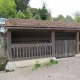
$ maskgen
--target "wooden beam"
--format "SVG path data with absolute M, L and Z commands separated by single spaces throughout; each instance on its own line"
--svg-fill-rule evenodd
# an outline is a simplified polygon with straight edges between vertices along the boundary
M 52 31 L 51 36 L 52 48 L 52 56 L 55 57 L 55 33 L 56 32 Z
M 7 31 L 7 52 L 9 61 L 12 61 L 12 57 L 11 50 L 11 31 Z
M 76 37 L 76 44 L 77 50 L 77 54 L 79 54 L 79 32 L 77 32 Z

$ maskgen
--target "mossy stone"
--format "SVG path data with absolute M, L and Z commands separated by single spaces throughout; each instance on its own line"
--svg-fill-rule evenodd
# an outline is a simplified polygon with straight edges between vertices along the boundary
M 8 61 L 8 58 L 6 57 L 0 57 L 0 71 L 6 70 L 5 69 L 5 67 Z

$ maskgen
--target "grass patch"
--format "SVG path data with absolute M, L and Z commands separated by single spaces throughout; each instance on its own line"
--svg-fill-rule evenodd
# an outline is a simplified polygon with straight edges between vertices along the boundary
M 51 60 L 43 65 L 46 66 L 51 66 L 55 64 L 59 64 L 58 63 L 57 59 L 56 61 L 52 59 L 49 59 Z
M 3 47 L 6 52 L 7 48 L 7 43 L 4 43 L 3 46 Z
M 56 60 L 50 59 L 50 61 L 46 63 L 40 64 L 39 64 L 37 60 L 37 62 L 32 69 L 32 71 L 36 70 L 41 67 L 45 67 L 48 66 L 46 67 L 51 66 L 55 64 L 58 64 L 58 61 Z
M 41 67 L 41 64 L 37 63 L 36 63 L 32 70 L 32 71 L 36 70 Z

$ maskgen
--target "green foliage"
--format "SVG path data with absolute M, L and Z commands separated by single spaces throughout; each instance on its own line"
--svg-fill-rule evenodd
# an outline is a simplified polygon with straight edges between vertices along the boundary
M 50 59 L 50 61 L 46 63 L 40 64 L 37 62 L 33 68 L 32 71 L 36 70 L 41 67 L 50 66 L 55 65 L 53 64 L 58 64 L 58 61 L 56 60 Z
M 18 12 L 15 16 L 15 18 L 26 18 L 26 17 L 22 12 Z
M 40 15 L 42 20 L 47 20 L 48 13 L 46 9 L 45 8 L 44 6 L 40 11 Z
M 40 9 L 34 8 L 30 8 L 32 7 L 28 6 L 30 0 L 0 0 L 0 17 L 5 18 L 23 18 L 30 19 L 30 18 L 38 20 L 42 19 L 43 20 L 52 20 L 51 14 L 50 14 L 49 10 L 46 9 L 45 2 L 42 8 Z
M 74 16 L 75 16 L 74 19 L 75 22 L 80 22 L 80 12 L 76 12 Z
M 30 10 L 30 7 L 28 7 L 24 12 L 24 13 L 26 17 L 26 19 L 28 19 L 32 18 L 33 15 Z
M 57 63 L 59 62 L 52 59 L 49 59 L 51 60 L 47 63 L 43 65 L 46 66 L 51 66 L 55 64 L 59 64 Z
M 66 20 L 69 22 L 73 22 L 74 21 L 72 17 L 68 15 L 66 15 Z
M 17 6 L 16 5 L 16 10 L 19 11 L 19 10 L 24 11 L 27 7 L 28 5 L 30 0 L 15 0 L 15 2 Z
M 51 18 L 51 14 L 50 13 L 46 8 L 45 4 L 44 2 L 42 9 L 39 9 L 39 13 L 42 20 L 49 20 Z
M 57 16 L 59 17 L 53 18 L 53 22 L 54 21 L 66 22 L 67 21 L 65 17 L 62 15 Z
M 7 43 L 4 43 L 3 46 L 3 47 L 6 52 L 7 48 Z
M 30 10 L 34 17 L 36 14 L 39 14 L 39 10 L 36 8 L 30 8 Z
M 31 69 L 33 70 L 31 71 L 36 70 L 41 67 L 41 64 L 37 63 L 36 63 L 33 69 Z
M 12 18 L 15 16 L 16 12 L 16 5 L 14 1 L 15 0 L 0 0 L 0 17 L 9 18 L 13 17 Z
M 80 22 L 80 15 L 78 16 L 76 16 L 75 19 L 76 22 Z
M 56 61 L 52 59 L 51 58 L 49 62 L 53 64 L 58 64 L 58 63 L 57 59 Z
M 40 20 L 41 20 L 41 18 L 39 14 L 36 14 L 33 18 L 33 19 Z

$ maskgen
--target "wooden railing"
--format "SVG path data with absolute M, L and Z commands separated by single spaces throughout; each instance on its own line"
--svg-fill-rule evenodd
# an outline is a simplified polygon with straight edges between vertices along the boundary
M 13 62 L 15 60 L 24 60 L 35 59 L 48 57 L 52 57 L 52 43 L 37 43 L 35 44 L 12 44 L 11 49 L 12 54 L 11 54 Z

